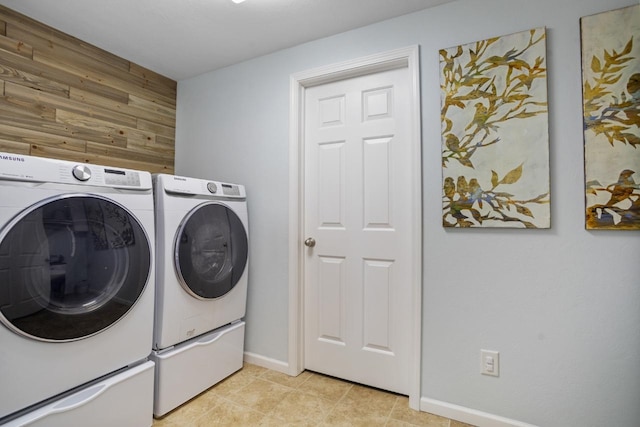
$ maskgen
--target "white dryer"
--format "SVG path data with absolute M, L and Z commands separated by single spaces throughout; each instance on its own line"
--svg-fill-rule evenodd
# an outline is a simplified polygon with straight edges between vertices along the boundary
M 150 425 L 153 387 L 153 364 L 147 360 L 152 344 L 154 297 L 154 216 L 151 175 L 145 172 L 4 153 L 0 154 L 0 424 L 22 425 L 22 420 L 34 421 L 34 416 L 44 425 L 59 425 L 44 411 L 48 407 L 54 407 L 53 417 L 68 425 L 90 425 L 107 413 L 120 404 L 138 408 L 126 414 Z M 86 402 L 93 410 L 81 409 Z M 91 419 L 82 418 L 92 412 Z
M 248 278 L 248 218 L 245 188 L 241 185 L 163 174 L 153 176 L 156 209 L 157 279 L 154 348 L 151 358 L 156 364 L 156 386 L 154 414 L 159 417 L 242 367 L 244 335 L 244 322 L 240 321 L 245 316 Z

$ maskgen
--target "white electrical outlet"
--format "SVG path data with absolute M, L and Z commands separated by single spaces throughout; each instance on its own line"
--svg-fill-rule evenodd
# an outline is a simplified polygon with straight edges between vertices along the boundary
M 500 364 L 499 357 L 499 352 L 495 351 L 481 349 L 481 374 L 486 375 L 498 377 Z

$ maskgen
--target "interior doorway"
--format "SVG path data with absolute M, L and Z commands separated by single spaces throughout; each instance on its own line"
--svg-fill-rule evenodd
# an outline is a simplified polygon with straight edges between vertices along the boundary
M 422 243 L 420 118 L 418 47 L 414 46 L 296 74 L 291 77 L 290 205 L 289 372 L 294 375 L 308 367 L 339 377 L 408 394 L 411 408 L 418 409 L 420 400 Z M 355 248 L 347 257 L 337 250 L 335 237 L 343 233 L 343 242 L 363 242 L 371 237 L 381 252 L 364 257 Z M 328 119 L 327 129 L 338 132 L 350 128 L 345 135 L 333 135 L 321 141 L 311 134 L 309 124 Z M 360 374 L 350 377 L 352 369 L 339 369 L 346 361 L 353 367 L 361 362 L 370 370 L 383 372 L 376 378 Z M 351 197 L 345 191 L 356 192 L 358 200 L 349 210 L 357 212 L 347 220 L 346 200 Z M 316 217 L 318 198 L 326 203 L 325 218 Z M 311 242 L 313 232 L 323 235 L 317 249 Z M 400 377 L 405 380 L 388 386 L 383 383 L 391 377 Z M 357 165 L 349 178 L 346 170 L 347 161 Z M 362 128 L 373 124 L 377 133 L 362 133 Z M 316 170 L 319 163 L 328 168 L 324 174 Z M 328 359 L 328 371 L 318 364 Z M 393 360 L 390 365 L 378 364 L 379 360 Z M 323 244 L 332 240 L 334 250 Z M 346 229 L 357 233 L 344 237 Z M 392 246 L 398 250 L 394 253 L 385 250 Z M 350 140 L 349 150 L 356 149 L 347 156 L 347 144 Z M 320 110 L 312 110 L 314 105 L 320 105 Z M 396 289 L 398 282 L 405 287 Z M 309 318 L 314 319 L 309 329 Z

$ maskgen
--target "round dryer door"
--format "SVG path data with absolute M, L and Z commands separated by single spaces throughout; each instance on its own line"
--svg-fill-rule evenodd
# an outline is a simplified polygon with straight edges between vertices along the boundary
M 127 209 L 111 200 L 99 196 L 82 194 L 63 196 L 45 200 L 23 211 L 0 231 L 0 320 L 14 332 L 43 341 L 72 341 L 93 335 L 111 326 L 125 315 L 134 305 L 144 290 L 150 273 L 151 263 L 150 243 L 141 225 Z
M 238 215 L 225 205 L 213 202 L 202 204 L 190 211 L 181 225 L 176 236 L 175 247 L 175 265 L 179 281 L 185 290 L 194 297 L 201 299 L 213 299 L 221 297 L 230 291 L 238 282 L 242 276 L 247 263 L 248 249 L 247 233 Z

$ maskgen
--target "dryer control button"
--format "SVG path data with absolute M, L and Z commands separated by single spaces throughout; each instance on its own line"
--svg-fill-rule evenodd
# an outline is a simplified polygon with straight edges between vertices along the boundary
M 217 186 L 215 183 L 211 182 L 210 182 L 208 183 L 207 184 L 207 188 L 209 192 L 215 194 L 217 191 Z
M 91 170 L 88 166 L 84 165 L 77 165 L 73 167 L 72 172 L 73 176 L 77 179 L 81 181 L 86 181 L 90 179 L 91 177 Z

